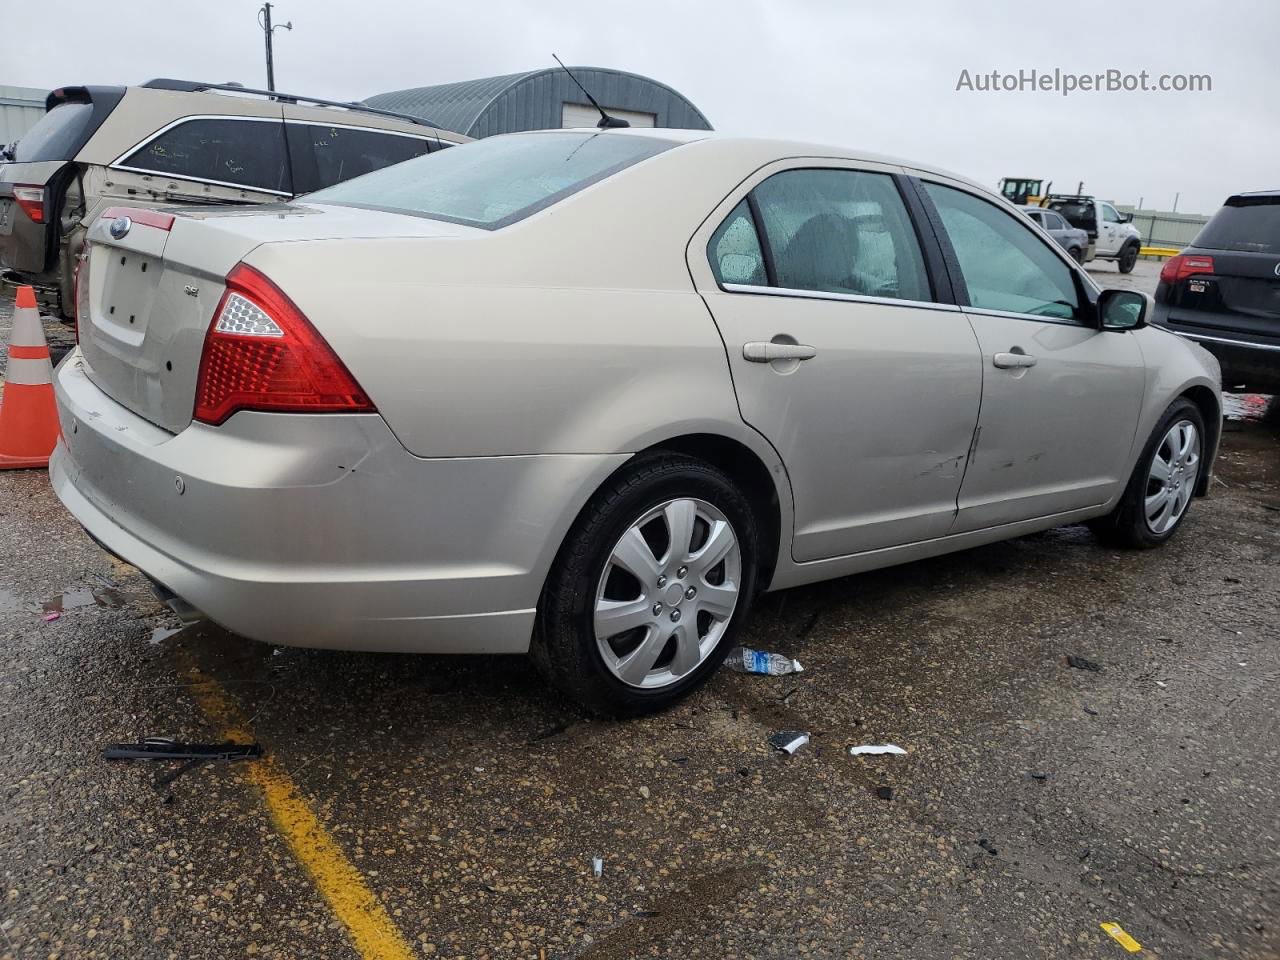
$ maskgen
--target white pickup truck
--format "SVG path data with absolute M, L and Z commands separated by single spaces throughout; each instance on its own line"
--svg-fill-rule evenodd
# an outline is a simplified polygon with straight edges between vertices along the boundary
M 1040 204 L 1061 214 L 1070 224 L 1086 231 L 1089 237 L 1089 247 L 1084 256 L 1084 262 L 1095 259 L 1108 259 L 1117 261 L 1121 274 L 1133 271 L 1141 246 L 1141 235 L 1132 222 L 1132 214 L 1121 214 L 1113 204 L 1085 195 L 1050 194 Z

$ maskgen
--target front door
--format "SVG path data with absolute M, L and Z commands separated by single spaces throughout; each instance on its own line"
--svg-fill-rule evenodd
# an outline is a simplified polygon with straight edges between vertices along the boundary
M 980 356 L 974 334 L 956 305 L 937 301 L 916 230 L 892 168 L 830 161 L 820 168 L 781 164 L 759 172 L 722 206 L 689 245 L 689 267 L 724 339 L 743 419 L 773 443 L 786 467 L 794 497 L 793 559 L 807 562 L 942 536 L 950 527 L 978 411 L 981 385 Z
M 1098 329 L 1083 281 L 1063 256 L 1013 215 L 960 185 L 925 181 L 925 191 L 936 208 L 955 257 L 969 304 L 964 309 L 980 344 L 983 360 L 983 397 L 973 455 L 960 492 L 956 533 L 1100 505 L 1110 500 L 1127 482 L 1145 382 L 1145 366 L 1136 340 L 1130 332 Z

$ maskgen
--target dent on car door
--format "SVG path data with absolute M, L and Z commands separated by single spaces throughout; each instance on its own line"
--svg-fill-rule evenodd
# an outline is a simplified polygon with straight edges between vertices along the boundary
M 852 169 L 834 164 L 820 168 L 776 165 L 759 172 L 722 205 L 690 244 L 690 268 L 724 339 L 743 418 L 771 442 L 786 466 L 794 500 L 793 559 L 806 562 L 942 536 L 951 523 L 980 398 L 980 360 L 974 335 L 954 305 L 935 301 L 926 256 L 907 206 L 891 168 Z
M 939 217 L 967 305 L 963 307 L 983 353 L 983 397 L 973 455 L 961 487 L 955 533 L 1091 507 L 1107 502 L 1126 482 L 1131 466 L 1131 451 L 1145 387 L 1145 368 L 1137 341 L 1131 333 L 1098 329 L 1088 286 L 1063 256 L 998 206 L 957 185 L 925 181 L 925 193 Z

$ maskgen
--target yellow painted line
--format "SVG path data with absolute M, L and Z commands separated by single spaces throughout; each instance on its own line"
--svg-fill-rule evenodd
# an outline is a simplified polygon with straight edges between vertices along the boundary
M 1141 945 L 1128 934 L 1118 923 L 1110 922 L 1102 922 L 1100 925 L 1103 930 L 1119 943 L 1127 952 L 1134 953 L 1141 951 Z
M 415 954 L 363 878 L 308 805 L 288 775 L 269 754 L 260 759 L 237 765 L 259 788 L 278 829 L 334 913 L 346 927 L 362 960 L 412 960 Z M 189 661 L 187 672 L 200 707 L 226 741 L 253 742 L 255 738 L 248 722 L 223 688 Z

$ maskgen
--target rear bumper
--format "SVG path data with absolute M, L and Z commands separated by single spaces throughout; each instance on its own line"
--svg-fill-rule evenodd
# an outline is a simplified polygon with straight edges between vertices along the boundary
M 1195 324 L 1192 320 L 1171 316 L 1167 306 L 1158 303 L 1154 323 L 1176 334 L 1199 344 L 1216 357 L 1221 365 L 1223 388 L 1228 390 L 1242 385 L 1252 391 L 1267 393 L 1280 393 L 1280 338 L 1237 332 L 1228 329 L 1208 328 Z
M 63 503 L 94 538 L 227 628 L 253 639 L 294 646 L 447 653 L 519 653 L 528 649 L 538 595 L 555 552 L 581 504 L 626 456 L 606 455 L 423 459 L 407 453 L 378 415 L 294 415 L 239 413 L 218 429 L 196 423 L 173 436 L 112 401 L 87 378 L 75 352 L 56 370 L 55 387 L 63 436 L 50 463 L 50 480 Z

